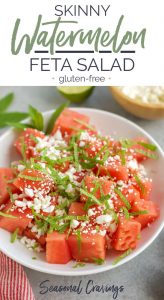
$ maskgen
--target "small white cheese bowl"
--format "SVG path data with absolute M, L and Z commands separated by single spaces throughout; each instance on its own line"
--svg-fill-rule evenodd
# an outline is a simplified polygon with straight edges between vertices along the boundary
M 147 103 L 136 101 L 137 100 L 131 98 L 120 90 L 118 87 L 114 86 L 110 87 L 109 88 L 109 89 L 112 94 L 114 98 L 125 110 L 134 115 L 140 118 L 151 120 L 161 119 L 164 118 L 164 103 L 161 102 L 157 103 Z
M 93 125 L 105 135 L 116 135 L 116 137 L 134 138 L 139 136 L 143 136 L 149 139 L 150 143 L 155 144 L 158 148 L 158 154 L 159 158 L 156 160 L 148 160 L 145 164 L 146 170 L 153 180 L 153 189 L 152 198 L 160 207 L 160 218 L 149 227 L 143 230 L 137 248 L 128 256 L 122 260 L 116 265 L 111 264 L 119 254 L 114 251 L 109 251 L 107 257 L 106 261 L 103 265 L 87 264 L 82 268 L 78 268 L 74 269 L 75 262 L 72 261 L 65 265 L 50 264 L 46 263 L 45 254 L 30 251 L 17 240 L 14 244 L 10 243 L 10 233 L 4 230 L 0 229 L 0 250 L 8 256 L 19 263 L 31 269 L 51 274 L 69 276 L 73 276 L 95 274 L 115 268 L 131 260 L 143 251 L 154 241 L 161 231 L 164 225 L 164 186 L 163 182 L 164 158 L 164 154 L 162 150 L 155 140 L 141 128 L 129 121 L 117 115 L 107 112 L 95 109 L 81 108 L 75 108 L 74 110 L 89 116 Z M 16 130 L 10 129 L 0 137 L 0 148 L 1 152 L 0 161 L 0 167 L 5 167 L 9 166 L 10 162 L 17 159 L 18 157 L 14 149 L 13 144 L 17 135 Z M 51 114 L 52 111 L 43 113 L 46 121 Z M 31 259 L 35 256 L 36 260 Z

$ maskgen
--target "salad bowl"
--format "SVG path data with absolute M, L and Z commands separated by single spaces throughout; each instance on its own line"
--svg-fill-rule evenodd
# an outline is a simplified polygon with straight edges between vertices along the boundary
M 90 122 L 104 135 L 110 135 L 117 138 L 125 138 L 132 139 L 141 136 L 146 138 L 158 148 L 158 158 L 155 160 L 150 160 L 143 162 L 148 174 L 153 180 L 153 191 L 151 196 L 153 200 L 160 207 L 160 216 L 149 228 L 145 228 L 142 232 L 142 237 L 138 242 L 138 246 L 128 256 L 121 260 L 118 264 L 114 265 L 113 262 L 118 256 L 115 251 L 110 251 L 104 264 L 98 265 L 92 263 L 88 263 L 82 268 L 73 268 L 76 262 L 72 261 L 64 265 L 50 264 L 46 262 L 44 253 L 35 253 L 29 250 L 17 239 L 14 244 L 10 242 L 10 234 L 6 231 L 0 228 L 0 235 L 1 241 L 0 246 L 0 250 L 8 256 L 19 263 L 31 269 L 50 274 L 69 276 L 73 276 L 95 274 L 115 268 L 131 260 L 145 250 L 156 238 L 162 230 L 164 223 L 164 206 L 163 202 L 164 196 L 163 173 L 164 167 L 164 154 L 161 148 L 152 137 L 141 128 L 135 124 L 117 115 L 104 111 L 94 109 L 82 108 L 74 108 L 72 109 L 90 117 Z M 0 147 L 1 151 L 0 162 L 0 167 L 7 167 L 13 160 L 17 160 L 18 156 L 16 152 L 13 148 L 13 144 L 18 134 L 17 130 L 11 129 L 7 131 L 7 132 L 0 136 Z M 43 114 L 46 124 L 53 111 L 49 111 Z M 34 255 L 37 259 L 33 259 Z

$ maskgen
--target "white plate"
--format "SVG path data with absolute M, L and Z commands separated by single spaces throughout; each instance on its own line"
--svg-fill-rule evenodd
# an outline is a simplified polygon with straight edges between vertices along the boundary
M 101 267 L 94 264 L 88 264 L 82 268 L 73 269 L 72 266 L 76 263 L 72 262 L 65 265 L 54 265 L 46 263 L 45 256 L 44 254 L 38 254 L 28 251 L 18 240 L 13 244 L 10 243 L 10 234 L 0 228 L 0 249 L 7 255 L 21 264 L 32 269 L 51 274 L 72 276 L 92 274 L 102 272 L 119 266 L 132 259 L 148 247 L 158 235 L 162 229 L 164 224 L 164 203 L 163 205 L 164 195 L 163 173 L 164 167 L 164 154 L 162 150 L 152 137 L 139 127 L 133 123 L 117 115 L 103 111 L 85 108 L 74 109 L 89 116 L 92 124 L 93 124 L 104 134 L 114 134 L 119 137 L 133 138 L 139 136 L 143 136 L 148 138 L 150 142 L 154 143 L 158 148 L 158 152 L 159 156 L 158 160 L 148 160 L 145 165 L 150 175 L 153 179 L 153 188 L 152 199 L 159 205 L 161 214 L 159 219 L 150 226 L 142 231 L 142 237 L 138 244 L 138 247 L 127 257 L 121 261 L 118 265 L 114 266 L 111 264 L 117 255 L 113 252 L 109 252 L 106 262 Z M 17 155 L 12 146 L 16 136 L 16 132 L 13 130 L 9 130 L 0 137 L 0 166 L 8 166 L 11 161 L 17 159 Z M 46 120 L 52 113 L 51 111 L 44 114 Z M 32 256 L 37 256 L 37 260 L 32 260 Z

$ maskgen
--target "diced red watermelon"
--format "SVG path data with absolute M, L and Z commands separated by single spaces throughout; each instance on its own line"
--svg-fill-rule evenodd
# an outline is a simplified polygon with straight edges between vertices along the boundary
M 105 259 L 106 252 L 105 245 L 105 237 L 99 234 L 86 234 L 82 233 L 81 235 L 80 242 L 81 243 L 79 243 L 76 235 L 74 234 L 69 235 L 68 240 L 68 242 L 72 256 L 75 260 L 80 261 L 82 261 L 87 262 L 85 261 L 91 262 L 95 262 L 95 259 Z
M 78 171 L 74 173 L 75 178 L 76 176 L 76 181 L 80 183 L 81 181 L 82 183 L 82 181 L 86 175 L 87 172 L 85 171 Z
M 30 239 L 35 239 L 40 245 L 44 247 L 46 243 L 46 237 L 47 236 L 43 235 L 40 237 L 39 238 L 37 237 L 35 232 L 32 232 L 30 228 L 26 228 L 23 233 L 23 235 L 24 235 Z
M 84 203 L 78 202 L 75 202 L 71 203 L 69 210 L 69 215 L 80 216 L 86 215 L 86 211 L 84 209 Z
M 9 183 L 6 181 L 14 179 L 15 175 L 14 177 L 13 170 L 10 168 L 0 168 L 0 205 L 6 203 L 9 198 L 9 194 L 7 190 L 8 187 L 10 189 L 12 193 L 15 193 L 19 190 L 11 183 Z
M 118 181 L 121 180 L 127 182 L 129 177 L 128 172 L 128 170 L 126 166 L 120 164 L 120 162 L 116 162 L 117 161 L 110 163 L 110 162 L 107 164 L 99 167 L 99 174 L 102 176 L 106 176 L 113 177 L 113 179 Z
M 56 129 L 60 129 L 63 135 L 68 134 L 68 135 L 72 135 L 76 133 L 80 130 L 85 129 L 88 127 L 83 124 L 88 124 L 89 122 L 89 117 L 85 115 L 79 113 L 75 111 L 69 109 L 65 109 L 59 117 L 56 122 L 53 129 L 52 134 L 53 134 L 58 130 Z M 80 121 L 83 123 L 82 125 L 80 122 Z M 79 123 L 78 121 L 79 119 Z
M 92 225 L 93 223 L 93 227 L 95 227 L 95 224 L 97 224 L 96 222 L 96 218 L 101 215 L 104 214 L 104 206 L 102 205 L 93 205 L 89 207 L 89 211 L 86 213 L 89 214 L 89 219 L 91 223 Z M 104 224 L 100 224 L 102 225 L 99 224 L 99 228 L 101 230 L 103 230 Z M 92 228 L 94 229 L 96 228 Z M 92 213 L 89 213 L 90 212 Z
M 87 142 L 88 146 L 84 148 L 86 149 L 85 150 L 88 156 L 93 158 L 93 156 L 94 158 L 96 154 L 98 154 L 103 147 L 104 145 L 104 141 L 100 140 L 102 139 L 97 139 L 96 141 L 92 142 Z
M 66 161 L 61 164 L 55 164 L 54 168 L 57 170 L 61 171 L 60 172 L 64 173 L 69 169 L 69 165 L 70 165 L 69 161 Z
M 141 184 L 139 185 L 134 178 L 133 183 L 133 184 L 135 187 L 140 193 L 140 198 L 146 200 L 146 201 L 150 200 L 151 193 L 152 189 L 152 180 L 147 178 L 143 179 L 145 178 L 141 179 L 140 180 Z
M 131 186 L 123 188 L 121 192 L 122 194 L 126 199 L 129 203 L 131 205 L 133 205 L 134 202 L 140 200 L 140 195 L 139 191 L 135 188 L 134 187 L 132 184 Z M 117 212 L 121 209 L 119 208 L 125 207 L 126 205 L 123 201 L 116 192 L 117 199 L 114 198 L 113 201 L 114 207 Z
M 54 233 L 51 233 L 47 234 L 46 243 L 46 259 L 48 263 L 55 264 L 64 264 L 68 263 L 71 259 L 71 255 L 67 239 L 66 240 L 67 235 L 64 233 L 52 232 Z
M 147 156 L 142 153 L 141 153 L 137 151 L 142 151 L 146 152 L 144 151 L 151 153 L 151 151 L 147 149 L 143 146 L 137 143 L 146 143 L 146 144 L 150 142 L 145 138 L 143 137 L 139 137 L 135 139 L 134 140 L 135 144 L 128 149 L 128 151 L 130 154 L 131 155 L 139 162 L 141 162 L 148 159 L 148 156 Z
M 111 190 L 112 182 L 106 179 L 100 178 L 98 178 L 94 176 L 87 175 L 84 180 L 85 186 L 88 192 L 91 193 L 92 193 L 97 183 L 100 187 L 97 188 L 94 194 L 94 196 L 98 199 L 99 199 L 103 196 L 105 196 L 109 194 Z M 88 199 L 87 195 L 81 194 L 80 198 L 82 202 L 86 202 Z
M 31 137 L 38 138 L 36 137 L 43 138 L 45 137 L 44 133 L 35 129 L 29 128 L 28 128 L 24 130 L 15 142 L 14 145 L 20 154 L 22 154 L 23 143 L 25 146 L 25 155 L 27 159 L 28 159 L 33 156 L 33 152 L 32 149 L 36 144 L 35 140 Z
M 39 192 L 43 195 L 45 195 L 49 193 L 53 186 L 53 181 L 51 177 L 42 172 L 38 170 L 30 169 L 26 169 L 20 173 L 13 183 L 14 185 L 24 193 L 26 194 L 26 189 L 31 189 L 35 193 Z
M 11 202 L 8 202 L 5 207 L 3 211 L 4 213 L 9 215 L 9 217 L 5 216 L 0 216 L 0 228 L 4 229 L 10 232 L 14 232 L 18 227 L 19 229 L 19 234 L 21 235 L 23 232 L 31 222 L 32 220 L 33 219 L 28 217 L 31 216 L 31 210 L 29 209 L 21 210 L 17 208 L 12 209 L 13 206 Z M 16 218 L 11 218 L 10 216 L 14 216 Z
M 146 201 L 142 199 L 139 200 L 141 201 L 136 201 L 132 207 L 132 211 L 134 212 L 147 211 L 147 213 L 145 214 L 140 214 L 136 217 L 135 218 L 136 221 L 140 223 L 142 228 L 144 228 L 156 220 L 159 216 L 159 208 L 154 202 L 150 201 Z
M 114 249 L 120 251 L 128 250 L 129 248 L 133 249 L 136 248 L 137 243 L 139 234 L 140 234 L 141 226 L 139 222 L 129 219 L 131 220 L 129 220 L 121 218 L 116 231 L 113 235 L 111 244 Z

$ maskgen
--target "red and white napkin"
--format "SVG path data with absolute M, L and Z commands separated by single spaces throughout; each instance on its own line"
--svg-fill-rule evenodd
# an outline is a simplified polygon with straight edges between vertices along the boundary
M 0 251 L 0 300 L 35 300 L 35 298 L 31 287 L 27 277 L 21 265 L 20 265 L 2 253 Z

